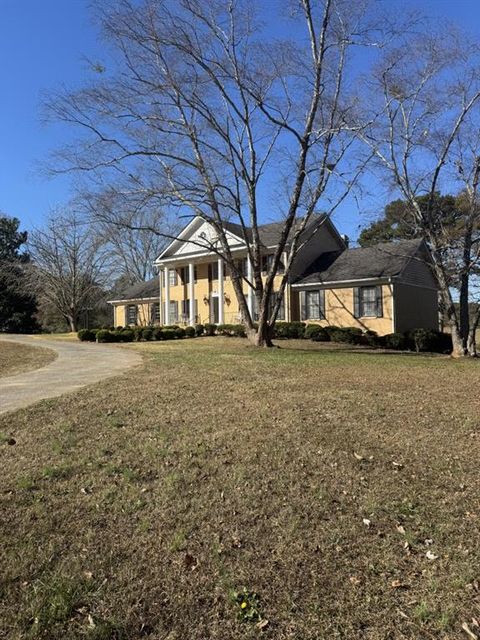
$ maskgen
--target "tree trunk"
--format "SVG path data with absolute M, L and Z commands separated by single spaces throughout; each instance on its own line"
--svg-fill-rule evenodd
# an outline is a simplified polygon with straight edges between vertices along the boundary
M 468 352 L 465 341 L 461 333 L 460 329 L 456 325 L 452 323 L 451 326 L 451 332 L 453 349 L 452 350 L 452 356 L 457 358 L 467 356 Z
M 259 323 L 258 328 L 247 332 L 247 335 L 250 341 L 254 346 L 261 347 L 270 348 L 275 346 L 272 342 L 272 330 L 270 326 L 266 323 Z
M 76 317 L 70 316 L 68 316 L 67 319 L 70 328 L 70 332 L 77 332 L 77 321 Z

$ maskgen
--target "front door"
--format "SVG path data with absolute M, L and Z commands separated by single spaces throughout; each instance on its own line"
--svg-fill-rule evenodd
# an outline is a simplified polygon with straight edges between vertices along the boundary
M 212 294 L 211 298 L 210 315 L 210 319 L 211 323 L 218 324 L 219 320 L 219 300 L 218 296 L 213 296 Z

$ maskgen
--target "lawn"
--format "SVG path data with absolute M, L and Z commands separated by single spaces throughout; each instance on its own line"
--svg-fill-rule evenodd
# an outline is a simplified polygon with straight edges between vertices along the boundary
M 17 343 L 9 342 L 2 340 L 0 335 L 0 378 L 14 375 L 43 367 L 55 359 L 56 355 L 54 351 L 40 347 L 33 347 Z
M 279 350 L 256 350 L 240 339 L 205 338 L 130 346 L 145 353 L 145 365 L 134 372 L 0 418 L 2 510 L 0 525 L 0 638 L 207 640 L 240 640 L 254 638 L 285 640 L 468 638 L 464 623 L 473 635 L 480 615 L 479 566 L 480 488 L 478 466 L 480 451 L 480 370 L 476 362 L 437 357 L 340 350 L 305 342 L 283 343 Z

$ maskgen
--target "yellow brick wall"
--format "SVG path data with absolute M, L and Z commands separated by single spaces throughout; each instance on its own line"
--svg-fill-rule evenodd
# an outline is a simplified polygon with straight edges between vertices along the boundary
M 326 319 L 321 321 L 308 321 L 308 322 L 323 325 L 321 326 L 333 325 L 341 327 L 357 327 L 363 330 L 370 330 L 375 331 L 380 335 L 384 335 L 393 332 L 393 298 L 391 285 L 382 285 L 383 307 L 383 317 L 378 318 L 374 317 L 354 318 L 354 291 L 353 287 L 340 288 L 325 290 L 325 313 Z

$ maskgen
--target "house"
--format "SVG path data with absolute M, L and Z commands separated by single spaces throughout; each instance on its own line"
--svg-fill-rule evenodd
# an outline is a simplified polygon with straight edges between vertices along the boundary
M 438 300 L 437 283 L 430 267 L 430 253 L 422 239 L 380 244 L 366 248 L 350 248 L 328 217 L 315 215 L 303 233 L 300 250 L 293 263 L 277 320 L 310 322 L 376 331 L 380 335 L 420 327 L 438 329 Z M 196 216 L 155 261 L 159 276 L 147 282 L 134 285 L 115 300 L 110 301 L 114 308 L 116 326 L 156 324 L 235 324 L 242 321 L 228 268 L 212 249 L 219 245 L 215 230 L 211 224 Z M 248 277 L 250 269 L 244 232 L 240 225 L 225 223 L 230 248 L 240 270 Z M 266 275 L 283 226 L 278 222 L 259 226 L 263 269 Z M 244 290 L 249 308 L 255 317 L 255 297 L 245 281 Z M 274 290 L 278 290 L 282 274 L 282 264 L 275 280 Z M 247 240 L 251 239 L 251 231 L 247 230 Z

